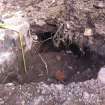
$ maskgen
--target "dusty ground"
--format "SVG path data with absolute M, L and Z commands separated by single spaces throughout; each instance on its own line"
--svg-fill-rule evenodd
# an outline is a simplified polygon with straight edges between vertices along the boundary
M 31 51 L 26 54 L 27 71 L 26 75 L 23 71 L 24 68 L 22 63 L 20 66 L 20 70 L 18 74 L 13 74 L 8 76 L 6 80 L 3 83 L 5 84 L 0 84 L 0 105 L 104 105 L 105 103 L 105 85 L 103 84 L 98 80 L 97 79 L 97 75 L 99 70 L 103 65 L 104 67 L 105 62 L 104 58 L 96 53 L 97 52 L 89 52 L 84 55 L 83 56 L 81 52 L 76 45 L 71 46 L 71 51 L 70 49 L 60 48 L 55 48 L 52 43 L 52 40 L 49 40 L 41 45 L 40 47 L 34 42 L 33 41 L 33 46 Z M 2 6 L 1 13 L 2 14 L 6 11 L 11 11 L 22 10 L 28 18 L 31 25 L 31 32 L 33 36 L 36 34 L 43 39 L 41 36 L 42 34 L 42 36 L 46 35 L 45 40 L 47 38 L 52 34 L 50 33 L 54 34 L 57 30 L 57 21 L 61 21 L 64 16 L 64 12 L 65 10 L 63 0 L 29 0 L 24 1 L 20 0 L 16 1 L 17 0 L 10 0 L 4 1 L 2 0 L 0 4 Z
M 1 91 L 0 92 L 0 104 L 3 105 L 38 105 L 104 105 L 105 103 L 105 86 L 98 81 L 96 80 L 90 80 L 92 81 L 88 81 L 75 83 L 74 82 L 68 85 L 56 84 L 47 85 L 44 83 L 43 82 L 39 83 L 33 83 L 21 85 L 15 86 L 14 84 L 10 83 L 4 85 L 0 85 L 0 90 L 3 90 Z

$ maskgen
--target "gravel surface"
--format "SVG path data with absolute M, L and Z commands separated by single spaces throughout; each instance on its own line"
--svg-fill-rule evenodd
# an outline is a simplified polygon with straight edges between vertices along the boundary
M 52 84 L 48 85 L 42 82 L 38 83 L 33 83 L 27 84 L 14 86 L 16 85 L 12 83 L 9 83 L 4 85 L 0 85 L 0 105 L 104 105 L 105 103 L 105 85 L 104 85 L 97 80 L 90 80 L 88 81 L 83 82 L 85 83 L 80 82 L 76 83 L 73 82 L 73 83 L 67 85 L 59 84 Z

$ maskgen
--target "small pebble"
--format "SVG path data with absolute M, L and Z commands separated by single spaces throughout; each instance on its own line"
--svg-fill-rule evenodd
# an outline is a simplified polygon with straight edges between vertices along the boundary
M 36 41 L 38 41 L 38 36 L 37 35 L 33 35 L 32 38 Z
M 55 85 L 57 89 L 62 90 L 64 87 L 65 86 L 61 84 L 57 84 Z
M 85 36 L 87 36 L 88 37 L 93 35 L 93 32 L 91 28 L 85 28 L 84 35 Z
M 105 84 L 105 67 L 102 67 L 99 72 L 98 75 L 98 80 L 99 80 L 103 83 Z
M 84 99 L 89 99 L 90 96 L 88 92 L 84 92 L 83 95 Z
M 56 1 L 57 0 L 52 0 L 52 3 L 55 3 Z
M 67 29 L 70 29 L 70 24 L 68 23 L 66 23 Z

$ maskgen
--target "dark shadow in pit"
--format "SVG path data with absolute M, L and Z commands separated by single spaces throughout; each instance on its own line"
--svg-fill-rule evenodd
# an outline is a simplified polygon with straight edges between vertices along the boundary
M 66 84 L 72 82 L 82 82 L 88 80 L 97 78 L 97 75 L 100 68 L 101 67 L 105 64 L 103 57 L 102 57 L 98 55 L 93 52 L 89 52 L 87 49 L 84 55 L 77 45 L 73 44 L 70 45 L 70 49 L 67 49 L 72 51 L 72 53 L 65 53 L 67 52 L 66 49 L 60 48 L 59 49 L 55 48 L 50 39 L 50 41 L 43 44 L 40 51 L 37 53 L 41 53 L 40 54 L 44 60 L 44 61 L 40 58 L 38 54 L 36 54 L 36 56 L 34 51 L 32 51 L 30 56 L 30 53 L 26 58 L 28 59 L 27 62 L 28 73 L 21 77 L 24 77 L 22 83 L 27 82 L 27 83 L 32 82 L 38 82 L 43 81 L 47 83 L 62 83 Z M 46 67 L 47 64 L 48 68 L 48 74 L 45 72 L 47 72 Z M 45 66 L 44 62 L 46 62 L 46 64 Z M 34 48 L 32 49 L 34 50 Z

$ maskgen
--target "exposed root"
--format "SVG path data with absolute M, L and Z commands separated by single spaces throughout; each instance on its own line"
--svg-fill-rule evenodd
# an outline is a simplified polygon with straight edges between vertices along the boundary
M 63 41 L 63 36 L 62 38 L 63 35 L 62 34 L 63 26 L 65 25 L 61 24 L 60 25 L 58 29 L 54 35 L 53 38 L 53 44 L 57 47 L 59 47 L 61 41 Z
M 38 55 L 41 59 L 45 66 L 46 70 L 46 74 L 48 75 L 48 66 L 46 62 L 41 55 L 41 54 L 38 53 Z

